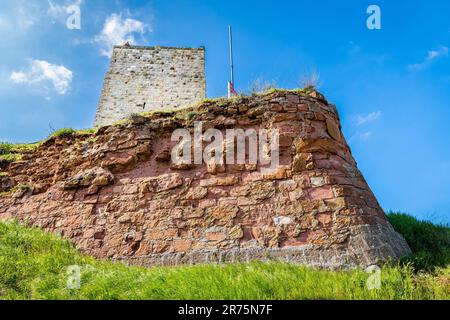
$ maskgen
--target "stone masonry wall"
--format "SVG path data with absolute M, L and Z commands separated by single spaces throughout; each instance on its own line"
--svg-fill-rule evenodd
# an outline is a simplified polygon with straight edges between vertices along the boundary
M 346 268 L 371 265 L 390 259 L 396 260 L 410 251 L 404 239 L 391 227 L 375 197 L 358 169 L 341 131 L 337 110 L 315 91 L 284 91 L 249 97 L 206 102 L 199 106 L 172 113 L 157 113 L 146 116 L 133 116 L 126 123 L 101 128 L 93 135 L 74 134 L 47 140 L 38 150 L 5 168 L 8 176 L 1 177 L 0 219 L 16 219 L 66 237 L 84 252 L 98 258 L 109 258 L 144 265 L 166 265 L 228 261 L 279 259 L 315 266 L 331 268 Z M 216 165 L 174 166 L 170 160 L 170 152 L 175 143 L 171 141 L 171 133 L 177 128 L 193 128 L 194 121 L 203 121 L 204 130 L 214 127 L 224 131 L 228 128 L 279 129 L 282 165 L 275 173 L 263 175 L 259 165 Z
M 205 51 L 202 47 L 198 49 L 184 48 L 151 47 L 117 46 L 114 48 L 110 67 L 106 75 L 99 103 L 94 125 L 95 127 L 111 124 L 134 113 L 139 113 L 160 109 L 169 110 L 187 106 L 206 97 L 205 62 Z

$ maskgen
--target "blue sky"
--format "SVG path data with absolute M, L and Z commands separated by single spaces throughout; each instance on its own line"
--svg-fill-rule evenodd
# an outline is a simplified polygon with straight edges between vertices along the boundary
M 208 96 L 213 97 L 225 95 L 228 72 L 227 25 L 231 23 L 235 32 L 236 86 L 239 91 L 247 91 L 255 80 L 274 82 L 280 87 L 296 88 L 305 76 L 313 73 L 320 74 L 320 90 L 338 107 L 345 133 L 359 166 L 385 210 L 402 210 L 423 218 L 450 223 L 450 55 L 450 1 L 383 1 L 379 0 L 305 1 L 272 1 L 156 0 L 152 1 L 128 0 L 1 0 L 0 8 L 0 140 L 15 142 L 31 142 L 44 139 L 55 127 L 87 128 L 91 126 L 105 73 L 109 64 L 108 51 L 112 44 L 127 39 L 139 45 L 206 46 Z M 81 30 L 69 30 L 66 26 L 67 15 L 65 8 L 72 4 L 80 5 L 81 13 Z M 366 25 L 367 9 L 372 3 L 381 7 L 381 30 L 369 30 Z

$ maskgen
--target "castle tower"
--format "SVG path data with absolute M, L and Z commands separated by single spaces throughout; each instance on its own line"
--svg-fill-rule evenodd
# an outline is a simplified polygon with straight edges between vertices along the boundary
M 114 47 L 110 66 L 106 75 L 95 119 L 94 126 L 98 127 L 111 124 L 134 113 L 138 113 L 156 110 L 170 110 L 177 109 L 201 100 L 206 97 L 205 58 L 205 48 L 146 47 L 139 47 L 128 45 Z

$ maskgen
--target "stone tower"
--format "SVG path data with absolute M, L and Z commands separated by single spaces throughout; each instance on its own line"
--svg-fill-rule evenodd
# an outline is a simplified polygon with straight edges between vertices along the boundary
M 111 64 L 106 75 L 95 119 L 94 126 L 98 127 L 111 124 L 134 113 L 138 113 L 155 110 L 171 110 L 186 106 L 206 98 L 205 61 L 205 48 L 146 47 L 140 47 L 125 45 L 124 46 L 114 46 Z

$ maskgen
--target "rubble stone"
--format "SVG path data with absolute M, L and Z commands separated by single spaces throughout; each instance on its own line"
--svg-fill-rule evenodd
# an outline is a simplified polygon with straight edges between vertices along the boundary
M 65 236 L 84 252 L 97 258 L 110 259 L 147 266 L 276 259 L 327 268 L 348 268 L 371 265 L 398 259 L 411 252 L 405 240 L 391 227 L 375 197 L 359 171 L 341 132 L 336 107 L 328 105 L 321 94 L 306 95 L 298 92 L 274 92 L 244 98 L 203 102 L 195 109 L 189 109 L 191 116 L 187 117 L 186 110 L 175 112 L 172 117 L 164 114 L 134 117 L 131 122 L 101 128 L 94 134 L 57 137 L 44 143 L 24 161 L 7 164 L 0 179 L 0 219 L 15 219 Z M 177 128 L 192 129 L 193 121 L 204 118 L 211 124 L 219 123 L 223 132 L 228 128 L 280 130 L 283 134 L 279 168 L 268 172 L 259 164 L 207 166 L 190 164 L 179 166 L 172 164 L 168 154 L 172 147 L 171 134 Z

